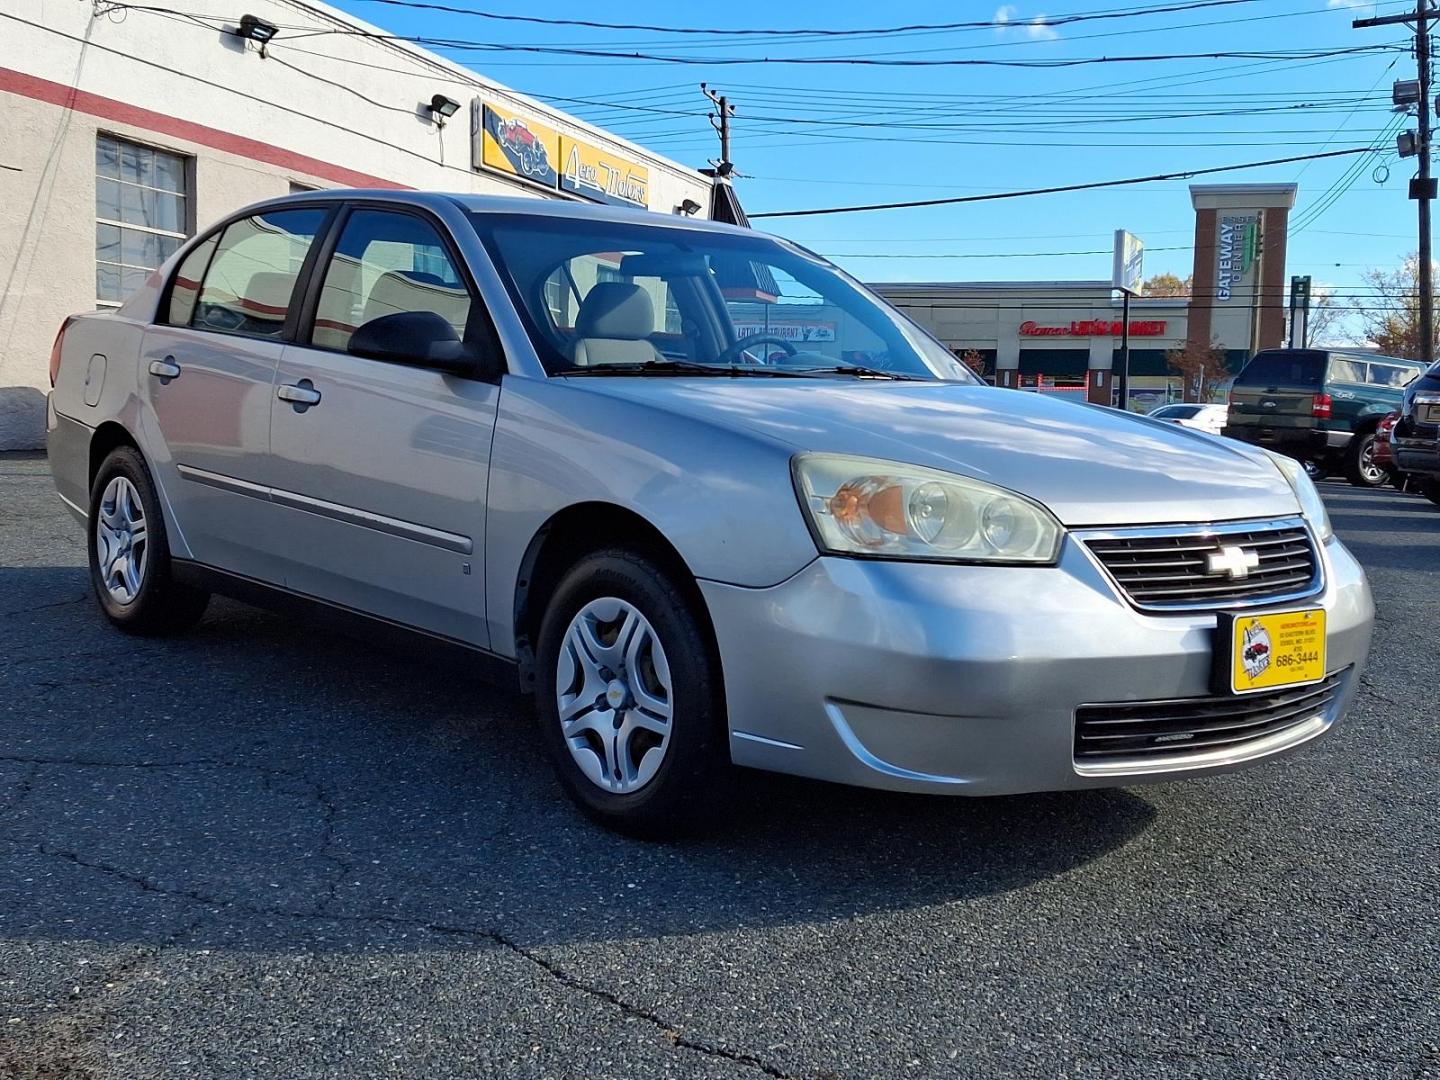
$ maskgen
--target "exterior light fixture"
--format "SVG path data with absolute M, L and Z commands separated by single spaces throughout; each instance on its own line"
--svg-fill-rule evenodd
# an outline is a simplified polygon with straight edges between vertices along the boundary
M 1415 131 L 1406 131 L 1397 135 L 1396 140 L 1397 153 L 1402 158 L 1413 157 L 1417 152 L 1417 137 Z
M 1402 108 L 1418 103 L 1420 95 L 1419 79 L 1411 79 L 1409 80 L 1397 80 L 1392 87 L 1392 103 L 1397 109 Z
M 681 215 L 689 217 L 694 215 L 702 208 L 701 204 L 692 199 L 687 198 L 676 208 L 676 212 Z
M 444 126 L 445 121 L 459 110 L 460 103 L 442 94 L 434 94 L 428 106 L 434 120 L 439 126 Z
M 239 27 L 235 32 L 238 37 L 256 42 L 260 47 L 260 55 L 264 57 L 267 44 L 279 33 L 276 25 L 251 14 L 244 14 L 240 20 Z

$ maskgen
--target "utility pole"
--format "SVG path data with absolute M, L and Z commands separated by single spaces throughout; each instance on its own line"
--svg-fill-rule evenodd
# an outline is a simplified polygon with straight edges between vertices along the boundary
M 730 154 L 730 119 L 735 115 L 735 107 L 729 103 L 728 98 L 709 88 L 703 81 L 700 85 L 702 92 L 716 107 L 716 111 L 712 113 L 708 117 L 713 127 L 719 135 L 721 147 L 719 160 L 716 164 L 718 176 L 728 175 L 733 169 Z
M 1431 82 L 1429 29 L 1436 12 L 1429 0 L 1416 0 L 1415 11 L 1388 16 L 1354 20 L 1351 27 L 1361 28 L 1414 23 L 1415 48 L 1418 76 L 1413 99 L 1404 83 L 1395 84 L 1393 99 L 1397 106 L 1406 106 L 1413 100 L 1418 109 L 1416 133 L 1403 133 L 1398 139 L 1401 156 L 1418 156 L 1418 174 L 1409 183 L 1409 197 L 1418 202 L 1418 290 L 1420 358 L 1427 366 L 1435 362 L 1434 313 L 1434 295 L 1432 279 L 1431 203 L 1436 197 L 1436 183 L 1431 174 Z

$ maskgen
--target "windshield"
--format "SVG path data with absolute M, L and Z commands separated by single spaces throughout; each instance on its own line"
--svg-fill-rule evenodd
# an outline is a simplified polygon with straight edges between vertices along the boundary
M 830 264 L 791 245 L 759 234 L 734 235 L 690 228 L 523 215 L 474 214 L 471 219 L 493 256 L 545 367 L 552 374 L 708 374 L 777 377 L 859 377 L 978 381 L 947 349 Z

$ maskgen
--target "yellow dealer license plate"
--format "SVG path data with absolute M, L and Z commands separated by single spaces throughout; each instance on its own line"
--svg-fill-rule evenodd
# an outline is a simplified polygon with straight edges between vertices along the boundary
M 1307 609 L 1295 611 L 1254 614 L 1224 614 L 1220 616 L 1217 654 L 1220 682 L 1230 693 L 1243 694 L 1318 682 L 1326 676 L 1326 625 L 1324 609 Z

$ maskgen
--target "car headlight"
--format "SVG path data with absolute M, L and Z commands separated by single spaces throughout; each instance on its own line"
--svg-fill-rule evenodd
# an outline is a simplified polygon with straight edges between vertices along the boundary
M 1315 485 L 1300 462 L 1287 456 L 1267 450 L 1265 452 L 1277 466 L 1294 492 L 1300 505 L 1302 514 L 1310 523 L 1322 541 L 1328 541 L 1333 535 L 1333 529 L 1324 503 Z
M 834 554 L 935 561 L 1046 564 L 1056 561 L 1063 533 L 1062 526 L 1043 506 L 1016 493 L 972 479 L 929 468 L 868 458 L 825 454 L 799 454 L 792 463 L 797 494 L 821 549 Z

